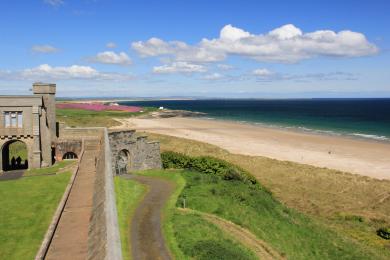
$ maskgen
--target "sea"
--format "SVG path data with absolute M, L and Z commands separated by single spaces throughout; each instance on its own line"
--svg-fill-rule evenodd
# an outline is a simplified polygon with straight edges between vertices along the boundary
M 390 98 L 384 98 L 382 99 L 283 99 L 279 100 L 257 99 L 210 99 L 188 100 L 161 100 L 129 101 L 117 102 L 123 105 L 129 105 L 155 107 L 163 107 L 169 109 L 174 109 L 201 112 L 205 113 L 204 118 L 208 119 L 229 120 L 244 123 L 303 131 L 332 135 L 344 135 L 352 137 L 376 140 L 381 141 L 390 142 Z

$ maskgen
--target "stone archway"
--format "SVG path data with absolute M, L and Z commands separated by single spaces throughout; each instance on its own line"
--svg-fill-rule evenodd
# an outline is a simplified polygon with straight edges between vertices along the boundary
M 2 170 L 5 171 L 25 169 L 28 169 L 29 163 L 29 156 L 28 147 L 26 143 L 20 140 L 11 140 L 3 144 L 1 151 L 2 161 Z
M 116 157 L 115 164 L 115 168 L 117 176 L 118 175 L 122 174 L 126 174 L 128 172 L 129 166 L 130 160 L 129 162 L 130 155 L 129 151 L 125 149 L 119 151 Z
M 67 160 L 78 159 L 78 157 L 76 153 L 72 152 L 67 152 L 62 156 L 62 160 Z

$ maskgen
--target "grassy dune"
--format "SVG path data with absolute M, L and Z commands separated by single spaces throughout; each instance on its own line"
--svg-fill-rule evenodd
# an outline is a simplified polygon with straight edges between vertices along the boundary
M 390 242 L 377 236 L 375 231 L 380 227 L 390 225 L 390 181 L 382 181 L 362 176 L 345 173 L 334 170 L 289 162 L 280 161 L 263 157 L 232 154 L 218 147 L 204 143 L 181 138 L 155 134 L 149 134 L 150 139 L 160 140 L 162 151 L 174 151 L 193 156 L 210 155 L 230 162 L 240 166 L 255 176 L 263 186 L 271 190 L 275 197 L 288 206 L 315 218 L 335 231 L 359 242 L 368 250 L 377 250 L 390 257 Z
M 0 258 L 9 260 L 13 259 L 17 260 L 22 259 L 33 259 L 38 250 L 40 245 L 67 184 L 72 173 L 68 172 L 52 176 L 40 176 L 0 182 L 0 207 L 1 211 L 0 218 Z
M 210 213 L 231 221 L 245 228 L 267 244 L 281 255 L 289 259 L 386 259 L 387 255 L 366 248 L 352 239 L 336 232 L 323 224 L 292 209 L 288 208 L 279 202 L 269 193 L 264 189 L 253 187 L 239 181 L 227 181 L 215 176 L 188 171 L 174 170 L 167 170 L 163 171 L 149 171 L 139 173 L 151 176 L 166 178 L 177 183 L 177 190 L 168 203 L 164 216 L 164 233 L 173 254 L 178 259 L 252 259 L 254 254 L 239 241 L 235 241 L 229 235 L 201 217 L 190 214 L 183 214 L 172 206 L 172 201 L 176 201 L 176 207 L 182 207 L 185 198 L 187 208 L 194 209 L 200 212 Z M 231 250 L 224 250 L 227 246 Z

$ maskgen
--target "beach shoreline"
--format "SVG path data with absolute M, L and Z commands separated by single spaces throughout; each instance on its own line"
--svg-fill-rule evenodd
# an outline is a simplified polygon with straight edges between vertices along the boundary
M 163 134 L 195 140 L 215 145 L 234 153 L 255 156 L 262 156 L 279 160 L 296 162 L 320 167 L 324 167 L 380 179 L 390 179 L 390 142 L 360 137 L 328 134 L 297 129 L 287 129 L 266 125 L 215 119 L 176 117 L 169 118 L 138 118 L 116 119 L 123 124 L 116 128 L 129 128 L 152 133 Z

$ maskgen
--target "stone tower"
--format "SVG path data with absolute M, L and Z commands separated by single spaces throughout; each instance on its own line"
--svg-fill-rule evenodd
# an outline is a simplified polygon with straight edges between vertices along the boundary
M 34 83 L 33 86 L 33 95 L 42 97 L 42 107 L 40 125 L 41 138 L 42 162 L 43 166 L 48 166 L 52 165 L 52 160 L 53 155 L 52 150 L 54 147 L 57 138 L 56 115 L 55 98 L 56 88 L 56 84 Z

